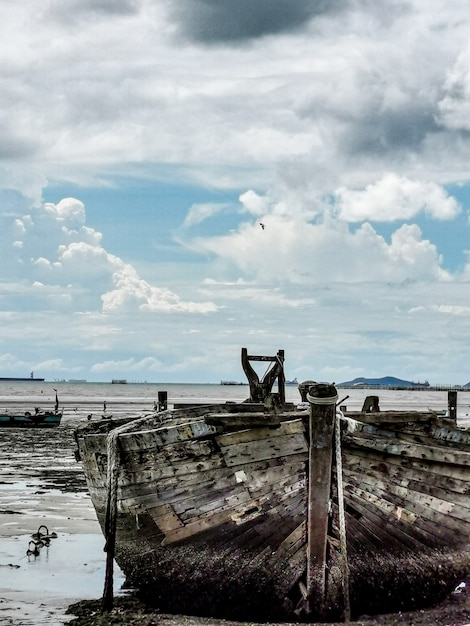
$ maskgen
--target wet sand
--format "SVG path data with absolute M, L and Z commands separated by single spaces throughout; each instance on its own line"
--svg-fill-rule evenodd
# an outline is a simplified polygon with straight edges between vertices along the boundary
M 103 550 L 104 541 L 86 487 L 80 464 L 75 462 L 73 431 L 81 417 L 64 417 L 61 427 L 49 429 L 29 429 L 7 428 L 0 429 L 0 623 L 12 626 L 62 625 L 72 619 L 64 614 L 69 604 L 82 599 L 99 597 L 103 585 L 105 556 Z M 58 536 L 50 539 L 49 546 L 39 547 L 37 555 L 26 553 L 35 549 L 32 536 L 43 525 Z M 116 582 L 117 589 L 124 580 L 118 571 Z
M 73 431 L 80 421 L 85 420 L 89 407 L 85 406 L 66 413 L 59 428 L 49 429 L 0 429 L 0 623 L 10 626 L 36 626 L 43 623 L 53 626 L 69 623 L 75 626 L 99 626 L 131 624 L 177 626 L 242 626 L 239 623 L 216 619 L 162 614 L 148 609 L 135 598 L 119 595 L 123 579 L 118 570 L 115 579 L 115 607 L 110 614 L 100 614 L 100 600 L 104 579 L 104 543 L 86 487 L 80 464 L 75 461 Z M 359 626 L 433 626 L 470 626 L 470 578 L 467 582 L 468 593 L 453 594 L 437 607 L 413 612 L 362 618 L 353 623 Z M 57 534 L 48 547 L 41 547 L 37 556 L 26 554 L 31 536 L 42 525 L 46 525 L 49 531 Z M 93 408 L 98 414 L 101 406 Z

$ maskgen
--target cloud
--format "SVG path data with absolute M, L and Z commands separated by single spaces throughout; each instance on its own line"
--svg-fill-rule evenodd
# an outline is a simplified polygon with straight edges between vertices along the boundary
M 267 198 L 262 196 L 258 194 L 252 190 L 248 190 L 240 196 L 239 200 L 244 210 L 256 216 L 262 216 L 266 214 L 269 210 L 269 202 Z
M 468 132 L 469 71 L 468 8 L 462 3 L 408 1 L 384 8 L 383 3 L 315 0 L 205 1 L 98 0 L 36 2 L 0 2 L 0 50 L 2 57 L 2 110 L 0 114 L 0 249 L 0 317 L 4 326 L 0 346 L 28 371 L 37 363 L 63 363 L 65 368 L 134 365 L 153 357 L 162 363 L 162 370 L 219 380 L 231 360 L 238 366 L 239 347 L 249 340 L 255 350 L 286 349 L 300 371 L 313 375 L 387 366 L 417 377 L 431 366 L 457 379 L 465 369 L 469 265 L 466 255 L 470 136 Z M 56 204 L 42 200 L 65 190 L 115 216 L 120 228 L 109 227 L 109 213 L 95 229 L 79 199 L 67 198 Z M 132 192 L 144 206 L 149 250 L 131 238 L 139 226 L 131 202 L 121 210 Z M 463 267 L 452 274 L 442 270 L 442 254 L 448 267 Z M 112 236 L 126 232 L 125 246 Z
M 330 216 L 328 204 L 324 206 L 324 212 L 311 221 L 308 217 L 308 210 L 289 213 L 282 203 L 257 196 L 251 192 L 242 197 L 245 206 L 250 206 L 255 221 L 241 223 L 237 231 L 219 237 L 197 237 L 192 242 L 193 249 L 210 254 L 232 267 L 232 274 L 248 280 L 263 283 L 317 284 L 327 281 L 336 282 L 392 281 L 398 283 L 405 280 L 450 280 L 450 275 L 441 268 L 442 259 L 435 244 L 423 238 L 421 230 L 417 224 L 403 224 L 398 226 L 388 242 L 365 219 L 385 220 L 410 218 L 423 209 L 430 212 L 431 217 L 441 219 L 454 217 L 459 208 L 454 199 L 446 197 L 441 188 L 433 184 L 419 183 L 391 176 L 363 193 L 343 190 L 338 193 L 339 203 L 338 215 L 333 211 Z M 364 222 L 356 230 L 349 229 L 348 221 Z M 260 218 L 265 228 L 259 227 Z
M 444 86 L 444 94 L 438 104 L 439 113 L 438 120 L 445 128 L 456 131 L 470 131 L 470 46 L 467 46 L 459 55 L 453 66 L 448 70 Z
M 202 291 L 212 298 L 219 300 L 243 302 L 257 301 L 257 303 L 279 307 L 292 308 L 309 307 L 315 304 L 316 300 L 309 294 L 303 295 L 296 292 L 292 293 L 286 293 L 287 289 L 285 284 L 282 289 L 273 285 L 265 286 L 254 284 L 249 284 L 243 281 L 219 283 L 217 281 L 205 279 Z
M 439 220 L 449 220 L 455 218 L 461 210 L 457 201 L 438 185 L 432 182 L 412 180 L 392 173 L 388 173 L 375 183 L 369 185 L 362 191 L 340 188 L 335 193 L 336 208 L 340 219 L 351 222 L 360 222 L 366 220 L 391 222 L 401 220 L 410 220 L 421 212 L 428 214 L 431 218 Z
M 138 310 L 151 313 L 160 312 L 209 313 L 218 309 L 213 303 L 186 301 L 169 289 L 153 286 L 139 276 L 135 268 L 101 246 L 102 234 L 87 226 L 85 208 L 82 202 L 73 198 L 66 198 L 57 203 L 46 203 L 35 208 L 29 213 L 3 215 L 4 228 L 0 234 L 0 242 L 5 250 L 9 250 L 0 279 L 18 282 L 32 286 L 26 294 L 24 290 L 9 291 L 9 301 L 12 306 L 15 292 L 19 304 L 27 294 L 29 298 L 34 294 L 38 307 L 43 306 L 84 310 L 95 310 L 100 307 L 104 312 Z
M 81 227 L 84 225 L 86 217 L 84 204 L 80 201 L 74 198 L 64 198 L 58 204 L 49 203 L 45 203 L 43 208 L 46 213 L 49 213 L 59 221 L 67 222 L 68 226 L 75 225 Z
M 249 40 L 269 35 L 295 31 L 305 26 L 313 17 L 335 10 L 337 6 L 343 3 L 336 0 L 257 0 L 253 2 L 249 0 L 238 0 L 234 2 L 230 0 L 182 0 L 176 4 L 172 3 L 172 15 L 177 19 L 180 29 L 186 36 L 195 41 L 208 44 L 214 43 L 225 44 Z
M 153 287 L 139 277 L 136 271 L 131 266 L 122 264 L 119 270 L 112 275 L 116 288 L 102 295 L 103 307 L 104 312 L 131 310 L 136 309 L 147 312 L 161 312 L 168 313 L 177 312 L 206 314 L 215 312 L 217 308 L 213 302 L 205 302 L 199 303 L 182 301 L 180 297 L 168 289 Z
M 196 204 L 191 206 L 183 223 L 184 229 L 201 223 L 219 213 L 225 209 L 227 205 L 222 203 L 205 203 L 203 204 Z
M 155 358 L 151 357 L 147 357 L 137 361 L 135 358 L 130 358 L 123 360 L 104 361 L 99 363 L 94 364 L 91 370 L 96 373 L 121 372 L 139 373 L 144 372 L 159 372 L 162 368 L 162 362 Z
M 303 178 L 306 172 L 313 187 L 328 192 L 340 186 L 367 185 L 389 171 L 412 178 L 438 178 L 447 182 L 460 178 L 468 150 L 468 140 L 452 113 L 458 102 L 452 94 L 464 81 L 468 45 L 464 10 L 454 7 L 450 13 L 413 2 L 392 7 L 385 17 L 381 4 L 295 0 L 247 2 L 188 0 L 177 3 L 106 2 L 71 2 L 63 12 L 66 21 L 58 25 L 50 16 L 60 14 L 63 2 L 48 3 L 49 10 L 33 13 L 29 2 L 0 6 L 2 51 L 6 75 L 2 85 L 3 108 L 0 118 L 0 145 L 9 164 L 21 162 L 24 178 L 35 170 L 47 179 L 106 184 L 113 174 L 154 175 L 197 181 L 213 188 L 264 189 L 278 178 Z M 190 43 L 196 41 L 237 41 L 238 46 L 217 51 Z M 175 41 L 172 36 L 178 28 L 186 29 L 191 41 Z M 227 39 L 223 28 L 231 30 L 234 40 Z M 21 187 L 16 173 L 10 185 Z M 460 125 L 466 122 L 463 108 Z
M 88 16 L 93 15 L 106 17 L 113 16 L 127 16 L 132 15 L 138 12 L 141 5 L 140 0 L 69 0 L 66 7 L 60 0 L 51 0 L 48 4 L 46 14 L 67 22 L 80 17 L 84 19 Z

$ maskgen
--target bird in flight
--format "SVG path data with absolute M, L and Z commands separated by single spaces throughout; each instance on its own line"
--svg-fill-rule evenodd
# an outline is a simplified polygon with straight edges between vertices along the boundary
M 265 229 L 265 225 L 263 223 L 259 223 L 259 224 L 263 230 Z

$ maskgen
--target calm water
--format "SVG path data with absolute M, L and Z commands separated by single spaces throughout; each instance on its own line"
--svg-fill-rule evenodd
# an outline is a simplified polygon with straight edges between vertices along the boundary
M 56 389 L 58 394 L 60 404 L 65 410 L 65 416 L 72 411 L 95 406 L 102 408 L 105 401 L 108 412 L 115 406 L 126 406 L 131 410 L 153 410 L 154 402 L 158 401 L 158 392 L 167 391 L 169 406 L 175 401 L 207 400 L 212 401 L 222 400 L 243 401 L 249 397 L 249 385 L 192 384 L 168 383 L 132 383 L 122 384 L 100 383 L 38 382 L 0 382 L 0 408 L 20 403 L 53 407 Z M 381 409 L 441 410 L 447 408 L 447 391 L 409 391 L 353 389 L 338 389 L 339 400 L 349 396 L 343 403 L 351 410 L 360 409 L 366 396 L 373 394 L 379 395 Z M 470 415 L 470 391 L 459 391 L 457 398 L 459 417 L 465 418 Z M 286 400 L 296 402 L 301 400 L 296 385 L 287 385 L 286 390 Z

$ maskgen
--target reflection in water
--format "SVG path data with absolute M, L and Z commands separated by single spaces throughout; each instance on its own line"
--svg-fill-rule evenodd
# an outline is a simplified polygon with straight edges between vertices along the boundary
M 105 556 L 103 549 L 104 541 L 101 534 L 71 534 L 59 533 L 57 538 L 51 540 L 50 545 L 40 548 L 38 556 L 26 555 L 31 536 L 25 535 L 0 539 L 0 581 L 1 619 L 2 623 L 28 625 L 35 626 L 40 623 L 55 624 L 63 624 L 65 620 L 63 612 L 69 604 L 84 599 L 98 598 L 104 582 Z M 115 591 L 117 595 L 124 582 L 124 576 L 115 564 Z M 52 617 L 53 612 L 59 613 Z

